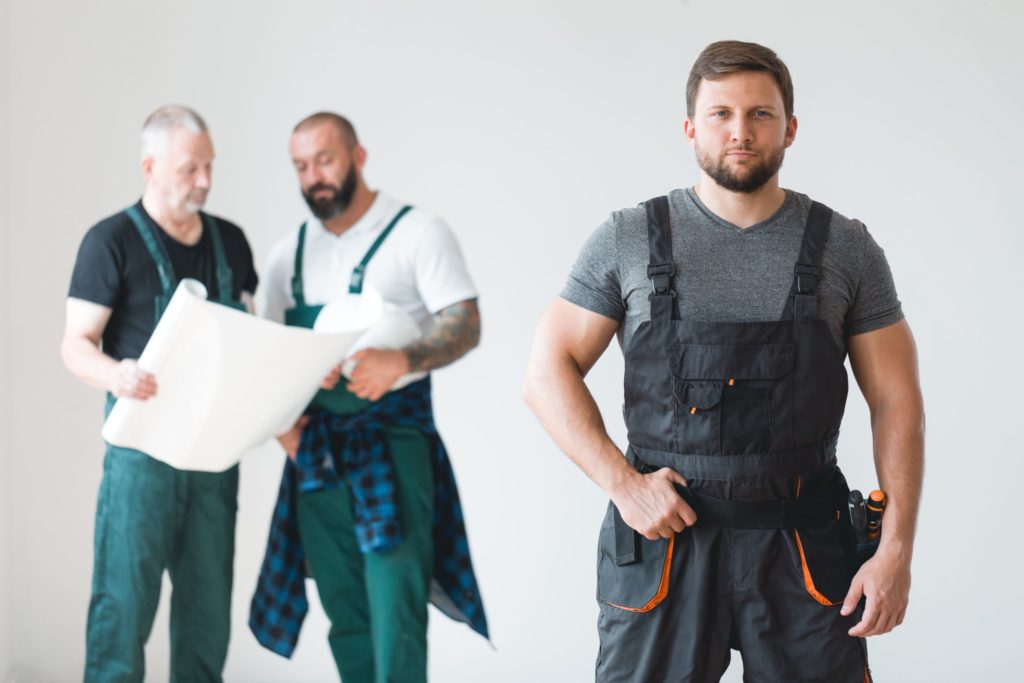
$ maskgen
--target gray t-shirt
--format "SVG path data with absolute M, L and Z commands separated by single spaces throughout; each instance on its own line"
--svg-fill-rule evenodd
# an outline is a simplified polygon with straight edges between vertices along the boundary
M 793 283 L 794 271 L 811 202 L 808 196 L 787 190 L 784 204 L 773 217 L 743 230 L 717 216 L 689 189 L 672 191 L 668 196 L 673 229 L 672 246 L 676 272 L 674 283 L 682 318 L 716 322 L 771 321 L 780 319 Z M 577 258 L 561 297 L 572 303 L 620 322 L 618 337 L 620 345 L 626 348 L 639 324 L 651 318 L 648 297 L 652 287 L 646 273 L 649 260 L 646 212 L 643 206 L 615 211 L 591 236 Z M 861 222 L 834 214 L 823 256 L 822 275 L 818 290 L 818 316 L 825 320 L 842 353 L 846 354 L 846 338 L 885 327 L 904 318 L 884 253 Z

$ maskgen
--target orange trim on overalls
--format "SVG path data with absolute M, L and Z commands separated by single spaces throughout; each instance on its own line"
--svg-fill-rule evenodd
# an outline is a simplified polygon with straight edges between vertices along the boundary
M 669 577 L 674 545 L 675 535 L 669 540 L 661 577 L 657 593 L 644 605 L 640 608 L 624 606 L 609 602 L 607 604 L 617 608 L 636 613 L 644 613 L 650 611 L 664 600 L 667 595 L 669 586 Z
M 817 601 L 821 604 L 827 606 L 832 606 L 836 604 L 831 601 L 822 594 L 815 588 L 809 568 L 807 564 L 801 540 L 798 531 L 794 529 L 794 534 L 798 548 L 801 562 L 804 581 L 807 592 Z

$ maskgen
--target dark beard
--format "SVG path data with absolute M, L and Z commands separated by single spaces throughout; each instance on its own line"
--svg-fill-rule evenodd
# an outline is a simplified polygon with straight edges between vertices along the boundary
M 308 191 L 303 193 L 303 197 L 314 215 L 321 220 L 328 220 L 344 212 L 350 205 L 357 186 L 357 178 L 355 166 L 353 164 L 341 186 L 336 188 L 325 183 L 318 183 L 310 187 Z M 320 200 L 315 199 L 315 193 L 324 189 L 334 191 L 330 197 Z
M 724 160 L 713 161 L 709 155 L 698 150 L 696 155 L 698 164 L 718 185 L 725 189 L 733 192 L 749 194 L 761 189 L 778 172 L 782 165 L 785 151 L 783 147 L 776 153 L 765 157 L 749 168 L 747 173 L 743 177 L 738 176 L 726 165 Z

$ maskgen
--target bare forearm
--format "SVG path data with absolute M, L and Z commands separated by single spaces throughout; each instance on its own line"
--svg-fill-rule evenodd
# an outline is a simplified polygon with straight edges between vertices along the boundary
M 437 324 L 432 332 L 425 338 L 403 349 L 408 360 L 409 372 L 428 371 L 448 365 L 466 354 L 479 343 L 481 328 L 479 311 L 476 299 L 460 302 L 444 309 L 437 314 Z
M 611 496 L 634 471 L 628 464 L 622 453 L 608 435 L 597 404 L 585 384 L 579 367 L 568 357 L 538 357 L 536 350 L 526 373 L 523 394 L 526 402 L 556 444 L 591 479 Z
M 874 439 L 875 462 L 880 484 L 888 499 L 883 526 L 882 547 L 899 553 L 910 560 L 923 481 L 924 453 L 924 413 L 920 393 L 915 394 L 878 407 L 872 413 L 872 427 Z
M 92 341 L 83 337 L 73 337 L 62 340 L 61 353 L 65 367 L 78 378 L 91 386 L 105 390 L 109 389 L 110 378 L 119 363 L 107 355 Z

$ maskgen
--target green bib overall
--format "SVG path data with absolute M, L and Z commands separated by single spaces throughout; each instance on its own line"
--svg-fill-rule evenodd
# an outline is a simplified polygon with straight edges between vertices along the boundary
M 173 585 L 170 620 L 171 650 L 170 681 L 220 681 L 229 639 L 238 466 L 221 473 L 195 472 L 176 469 L 139 451 L 107 445 L 97 506 L 92 594 L 88 616 L 85 682 L 132 682 L 144 680 L 144 648 L 157 610 L 163 572 L 166 568 Z M 154 228 L 134 206 L 125 211 L 137 229 L 159 273 L 162 290 L 154 299 L 155 320 L 159 321 L 179 282 Z M 212 216 L 200 214 L 214 247 L 218 302 L 243 311 L 245 306 L 233 298 L 233 275 L 225 255 L 218 224 Z M 116 399 L 108 393 L 105 414 L 111 410 Z
M 386 428 L 384 435 L 394 467 L 403 540 L 400 546 L 390 551 L 362 554 L 356 539 L 351 490 L 346 486 L 331 490 L 297 494 L 297 507 L 300 539 L 323 606 L 331 622 L 328 639 L 339 673 L 345 683 L 426 683 L 426 646 L 427 612 L 433 557 L 432 527 L 434 491 L 429 442 L 423 434 L 410 428 Z M 307 305 L 303 290 L 302 265 L 306 226 L 300 227 L 291 284 L 295 307 L 285 312 L 285 324 L 311 328 L 323 305 Z M 357 413 L 371 404 L 348 391 L 344 377 L 333 390 L 318 392 L 310 407 L 342 415 Z M 361 294 L 367 265 L 398 222 L 412 207 L 404 207 L 381 233 L 352 272 L 348 293 Z

